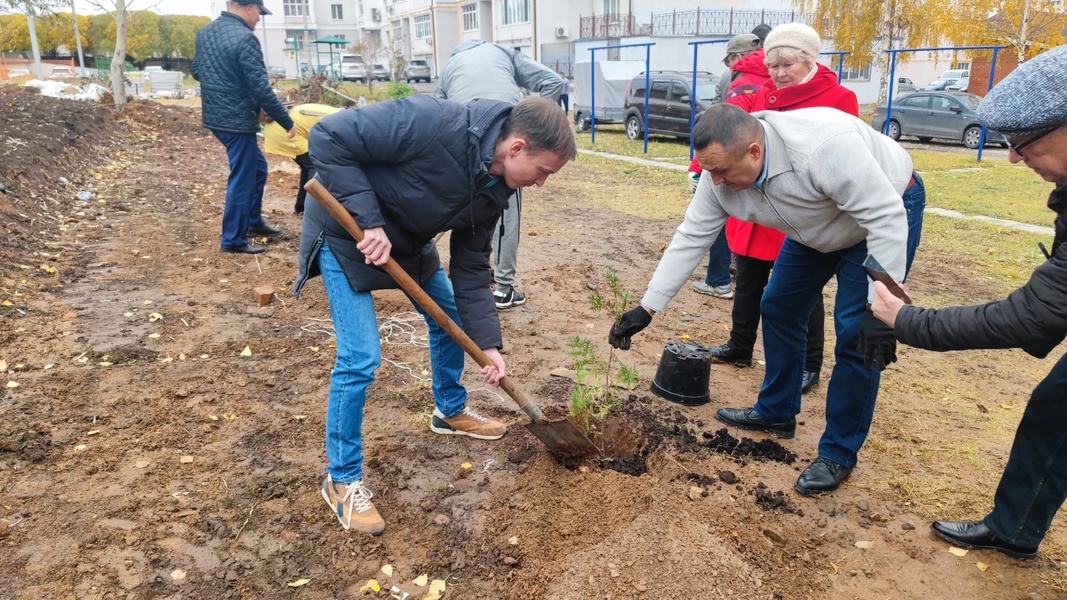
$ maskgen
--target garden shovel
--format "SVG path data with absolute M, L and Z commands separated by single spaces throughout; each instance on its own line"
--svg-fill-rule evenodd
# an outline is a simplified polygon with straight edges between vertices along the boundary
M 574 423 L 566 419 L 549 421 L 545 418 L 539 408 L 509 376 L 505 376 L 498 384 L 532 420 L 526 428 L 552 452 L 563 457 L 578 457 L 596 453 L 596 448 Z M 421 307 L 482 367 L 493 364 L 481 349 L 469 337 L 391 257 L 383 268 L 417 304 Z M 317 179 L 312 179 L 304 187 L 355 240 L 362 241 L 365 234 L 350 214 Z

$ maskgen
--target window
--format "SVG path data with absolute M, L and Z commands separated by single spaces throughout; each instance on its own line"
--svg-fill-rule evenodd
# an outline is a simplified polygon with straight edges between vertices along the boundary
M 391 21 L 391 43 L 395 45 L 400 44 L 403 38 L 403 25 L 402 20 Z
M 620 11 L 620 0 L 603 0 L 603 15 L 619 15 Z
M 317 36 L 315 30 L 299 30 L 287 29 L 285 42 L 294 50 L 302 50 L 313 47 L 313 43 Z
M 901 104 L 906 107 L 917 108 L 926 108 L 928 105 L 929 96 L 925 95 L 917 95 L 905 99 Z
M 363 0 L 358 0 L 357 3 L 357 13 L 360 17 L 364 16 L 364 4 Z
M 531 20 L 531 11 L 530 0 L 501 0 L 502 25 L 510 25 L 522 23 L 529 23 Z
M 343 6 L 340 4 L 331 4 L 331 14 L 333 20 L 344 20 L 343 11 Z
M 945 111 L 950 111 L 954 107 L 959 107 L 960 105 L 952 99 L 940 96 L 933 96 L 932 110 Z
M 478 25 L 477 4 L 466 4 L 461 7 L 462 21 L 463 31 L 473 31 L 478 29 Z
M 283 8 L 284 16 L 291 17 L 309 16 L 308 5 L 307 0 L 283 0 Z
M 871 65 L 860 68 L 851 68 L 846 65 L 841 74 L 841 81 L 870 81 Z M 836 71 L 840 57 L 836 55 L 831 62 L 830 69 Z
M 689 95 L 687 87 L 683 84 L 677 81 L 673 83 L 670 94 L 669 101 L 674 102 L 682 102 L 682 98 Z M 686 102 L 690 101 L 687 97 Z
M 650 96 L 650 100 L 666 100 L 670 82 L 660 81 L 655 81 L 652 85 Z
M 418 39 L 431 38 L 431 30 L 430 15 L 426 14 L 424 15 L 419 15 L 414 17 L 414 37 Z

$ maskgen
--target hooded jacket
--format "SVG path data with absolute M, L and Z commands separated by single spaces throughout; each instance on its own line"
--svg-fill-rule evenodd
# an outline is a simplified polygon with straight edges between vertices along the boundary
M 507 103 L 479 99 L 466 106 L 421 95 L 380 103 L 327 116 L 312 128 L 308 145 L 320 182 L 335 196 L 363 229 L 383 227 L 392 244 L 391 257 L 421 285 L 442 266 L 433 236 L 450 230 L 450 274 L 463 329 L 482 348 L 503 347 L 499 321 L 492 296 L 489 257 L 493 229 L 514 190 L 488 173 L 504 122 L 513 108 Z M 305 209 L 300 247 L 299 273 L 293 289 L 297 296 L 308 278 L 319 275 L 318 254 L 324 242 L 329 244 L 354 291 L 362 292 L 399 287 L 383 269 L 366 264 L 355 240 L 309 195 Z
M 565 87 L 564 80 L 554 71 L 519 51 L 507 49 L 499 45 L 481 40 L 463 42 L 454 50 L 439 79 L 434 97 L 451 100 L 465 104 L 477 98 L 490 99 L 516 104 L 522 99 L 520 87 L 557 102 Z
M 763 84 L 771 80 L 765 62 L 765 51 L 761 49 L 744 57 L 732 67 L 733 79 L 728 91 L 724 98 L 725 101 L 734 96 L 754 94 L 760 90 Z
M 854 93 L 838 84 L 837 75 L 820 64 L 815 76 L 808 82 L 778 90 L 771 79 L 764 61 L 765 51 L 761 50 L 746 57 L 736 64 L 734 69 L 746 73 L 734 82 L 726 102 L 740 107 L 749 112 L 765 110 L 785 111 L 818 106 L 836 108 L 854 116 L 859 117 L 858 102 Z M 776 260 L 785 238 L 784 234 L 776 230 L 731 218 L 726 226 L 728 244 L 732 252 L 743 256 L 770 261 Z M 758 56 L 758 63 L 751 60 Z M 768 104 L 775 104 L 773 109 Z
M 293 122 L 270 85 L 259 40 L 245 21 L 235 14 L 224 11 L 218 18 L 199 30 L 196 36 L 196 55 L 191 65 L 191 74 L 200 82 L 202 101 L 202 125 L 210 130 L 249 134 L 260 132 L 259 116 L 262 109 L 288 132 L 293 126 Z

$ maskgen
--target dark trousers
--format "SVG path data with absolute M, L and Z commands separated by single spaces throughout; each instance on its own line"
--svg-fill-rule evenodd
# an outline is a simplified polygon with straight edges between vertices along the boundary
M 1046 378 L 1035 388 L 1025 409 L 1014 440 L 1007 464 L 995 494 L 993 511 L 984 519 L 985 524 L 999 537 L 1015 545 L 1026 547 L 1037 547 L 1043 539 L 1055 515 L 1067 497 L 1067 385 L 1067 354 L 1057 362 Z
M 313 163 L 308 153 L 304 153 L 297 156 L 293 159 L 300 168 L 300 181 L 294 209 L 296 213 L 303 213 L 307 193 L 304 186 L 315 176 L 316 171 Z
M 564 93 L 560 95 L 559 101 L 561 106 L 564 108 L 565 114 L 569 114 L 569 94 Z
M 732 312 L 732 328 L 729 343 L 730 347 L 751 356 L 757 337 L 757 331 L 761 317 L 760 304 L 771 273 L 774 262 L 738 255 Z M 819 372 L 823 363 L 825 309 L 823 299 L 820 294 L 817 304 L 810 314 L 807 324 L 805 363 L 805 371 Z
M 240 247 L 248 244 L 246 235 L 249 227 L 264 226 L 261 213 L 263 194 L 267 179 L 268 167 L 265 157 L 258 147 L 256 134 L 244 134 L 220 131 L 211 131 L 226 148 L 230 171 L 227 187 L 226 199 L 222 222 L 222 245 L 229 247 Z
M 732 255 L 727 242 L 727 237 L 724 228 L 719 234 L 709 250 L 708 265 L 705 280 L 706 284 L 713 287 L 720 287 L 730 284 L 732 280 L 730 272 L 730 266 Z

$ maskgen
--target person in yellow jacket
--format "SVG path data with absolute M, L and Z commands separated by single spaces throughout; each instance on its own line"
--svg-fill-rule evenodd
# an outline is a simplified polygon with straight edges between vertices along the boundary
M 264 126 L 264 152 L 290 158 L 300 167 L 300 181 L 294 211 L 298 214 L 303 214 L 306 195 L 304 186 L 316 173 L 308 152 L 308 135 L 311 128 L 325 116 L 338 112 L 342 109 L 326 105 L 309 103 L 293 106 L 288 113 L 295 125 L 296 135 L 290 139 L 288 131 L 284 130 L 280 125 L 267 117 L 267 122 Z

